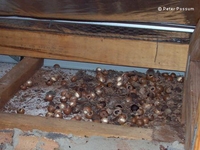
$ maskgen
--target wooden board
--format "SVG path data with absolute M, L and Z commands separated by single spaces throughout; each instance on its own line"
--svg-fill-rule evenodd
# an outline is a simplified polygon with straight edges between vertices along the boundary
M 189 55 L 191 56 L 191 60 L 194 61 L 200 61 L 200 34 L 199 36 L 200 32 L 200 21 L 199 21 L 193 34 L 191 38 L 191 40 L 189 48 Z
M 199 96 L 200 90 L 199 92 L 200 82 L 200 78 L 199 80 L 200 74 L 200 63 L 191 61 L 189 67 L 187 79 L 185 81 L 185 90 L 184 88 L 185 95 L 183 103 L 185 103 L 185 115 L 186 133 L 186 141 L 185 146 L 186 144 L 186 149 L 191 149 L 192 147 L 193 142 L 192 142 L 194 139 L 194 134 L 197 123 L 197 118 L 196 120 L 198 113 L 198 107 L 197 109 Z
M 138 0 L 124 0 L 112 1 L 96 0 L 92 1 L 84 0 L 80 1 L 80 0 L 75 1 L 67 0 L 50 0 L 36 0 L 32 2 L 17 0 L 13 1 L 0 1 L 0 15 L 27 16 L 33 17 L 37 17 L 61 19 L 94 20 L 111 21 L 131 21 L 150 22 L 154 22 L 184 24 L 196 25 L 200 12 L 200 5 L 199 0 L 156 0 L 152 1 Z M 168 10 L 158 10 L 159 7 L 168 8 Z M 176 8 L 185 8 L 189 10 L 180 10 Z
M 199 98 L 198 107 L 198 111 L 196 116 L 197 118 L 197 126 L 196 135 L 194 135 L 195 139 L 194 146 L 194 150 L 200 150 L 200 100 Z
M 193 34 L 192 35 L 189 46 L 187 62 L 186 71 L 186 75 L 184 87 L 184 92 L 185 90 L 183 98 L 182 117 L 182 122 L 185 123 L 186 121 L 186 108 L 187 104 L 186 104 L 188 100 L 189 93 L 187 92 L 189 91 L 188 87 L 190 87 L 190 80 L 187 75 L 188 74 L 192 74 L 189 72 L 190 68 L 189 69 L 191 61 L 196 61 L 200 60 L 200 35 L 199 37 L 200 29 L 200 21 L 199 21 Z
M 199 130 L 198 119 L 198 106 L 200 93 L 199 89 L 200 85 L 200 61 L 199 63 L 200 57 L 200 52 L 199 54 L 200 46 L 200 22 L 199 22 L 192 36 L 189 48 L 188 59 L 188 64 L 187 69 L 184 86 L 183 106 L 182 117 L 183 123 L 187 124 L 186 125 L 186 139 L 185 148 L 188 149 L 192 149 L 194 144 L 195 140 L 200 140 L 197 138 L 195 138 L 195 134 L 197 127 Z
M 43 59 L 41 59 L 25 57 L 24 59 L 15 66 L 5 75 L 0 79 L 0 108 L 2 108 L 6 102 L 8 102 L 11 97 L 19 90 L 21 85 L 33 75 L 43 64 Z
M 152 129 L 137 128 L 133 128 L 125 126 L 113 125 L 97 123 L 80 121 L 71 121 L 73 120 L 68 121 L 63 119 L 53 118 L 48 118 L 36 116 L 22 115 L 18 114 L 14 114 L 0 113 L 0 119 L 1 117 L 0 125 L 0 129 L 9 129 L 18 128 L 24 131 L 29 131 L 35 129 L 36 129 L 48 132 L 54 132 L 66 134 L 71 134 L 84 137 L 85 136 L 95 136 L 112 137 L 116 137 L 132 139 L 139 139 L 152 140 L 152 136 L 153 132 Z
M 0 54 L 11 55 L 28 56 L 40 58 L 49 58 L 56 59 L 77 61 L 109 64 L 129 66 L 143 67 L 150 68 L 160 68 L 170 70 L 185 71 L 188 51 L 188 45 L 180 44 L 162 43 L 142 41 L 131 40 L 123 39 L 115 39 L 95 37 L 72 35 L 68 35 L 59 33 L 55 33 L 38 31 L 23 30 L 13 29 L 8 29 L 2 28 L 0 36 Z
M 0 113 L 0 119 L 1 117 L 0 126 L 0 130 L 3 129 L 9 129 L 18 128 L 24 131 L 29 131 L 35 129 L 36 129 L 48 132 L 55 132 L 65 134 L 72 134 L 76 136 L 80 136 L 82 137 L 89 136 L 87 137 L 95 136 L 110 137 L 131 139 L 138 140 L 143 140 L 169 142 L 174 142 L 175 140 L 181 142 L 181 139 L 177 136 L 177 132 L 173 130 L 168 126 L 159 127 L 154 129 L 141 128 L 124 126 L 99 123 L 80 121 L 67 120 L 55 118 L 48 118 L 37 116 L 35 116 L 16 114 Z

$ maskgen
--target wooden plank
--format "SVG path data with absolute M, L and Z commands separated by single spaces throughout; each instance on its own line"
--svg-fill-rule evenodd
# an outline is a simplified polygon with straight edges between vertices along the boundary
M 195 139 L 194 146 L 193 150 L 200 150 L 200 100 L 199 98 L 198 105 L 197 119 L 197 128 L 196 135 L 194 141 Z
M 27 115 L 16 114 L 0 113 L 1 122 L 0 123 L 0 130 L 3 129 L 9 129 L 18 128 L 24 131 L 29 131 L 35 129 L 36 129 L 48 132 L 54 132 L 66 134 L 71 134 L 84 137 L 85 136 L 96 136 L 122 138 L 138 140 L 143 140 L 167 142 L 172 142 L 176 141 L 183 142 L 177 134 L 177 132 L 167 125 L 162 127 L 156 127 L 155 129 L 141 128 L 124 126 L 107 124 L 98 123 L 81 121 L 77 121 L 67 120 L 55 118 L 49 118 L 37 116 L 33 116 Z
M 48 32 L 36 31 L 32 31 L 12 29 L 1 29 L 0 40 L 0 54 L 13 55 L 29 56 L 41 58 L 49 58 L 56 59 L 77 61 L 109 64 L 131 66 L 151 68 L 160 68 L 170 70 L 185 71 L 188 51 L 188 45 L 179 44 L 163 43 L 152 42 L 131 40 L 121 39 L 115 39 L 95 37 L 83 36 L 72 35 L 58 34 Z
M 66 134 L 71 134 L 84 137 L 85 136 L 93 136 L 112 137 L 116 137 L 132 139 L 139 139 L 152 140 L 152 133 L 153 133 L 152 129 L 137 128 L 131 127 L 114 125 L 97 123 L 90 122 L 66 120 L 62 119 L 54 118 L 48 118 L 36 116 L 22 115 L 18 114 L 14 114 L 0 113 L 0 119 L 1 117 L 0 126 L 0 130 L 3 129 L 9 129 L 18 128 L 24 131 L 29 131 L 35 129 L 36 129 L 48 132 L 54 132 Z
M 155 126 L 153 132 L 153 140 L 156 141 L 172 142 L 177 141 L 181 143 L 184 143 L 184 139 L 185 135 L 183 129 L 179 128 L 179 132 L 177 129 L 177 127 L 173 127 L 169 125 L 164 125 L 160 126 Z
M 200 19 L 193 34 L 191 38 L 191 40 L 189 48 L 189 55 L 191 55 L 191 60 L 194 61 L 200 61 Z
M 198 62 L 196 62 L 190 61 L 190 64 L 188 70 L 187 77 L 185 81 L 185 85 L 184 92 L 185 92 L 183 101 L 185 108 L 183 108 L 183 111 L 185 111 L 185 117 L 186 133 L 186 137 L 185 148 L 188 149 L 192 149 L 192 145 L 194 137 L 195 128 L 197 124 L 197 120 L 198 110 L 197 106 L 198 106 L 199 95 L 200 93 L 199 89 L 200 85 L 200 63 Z
M 16 92 L 20 89 L 20 85 L 21 85 L 33 75 L 43 64 L 43 59 L 41 59 L 25 57 L 24 59 L 15 66 L 5 75 L 0 79 L 0 108 L 2 108 Z
M 27 1 L 15 0 L 15 2 L 5 1 L 0 1 L 0 15 L 26 16 L 42 18 L 70 19 L 75 20 L 87 20 L 118 21 L 126 21 L 149 22 L 162 22 L 169 23 L 184 24 L 195 25 L 200 17 L 199 14 L 200 7 L 199 0 L 164 0 L 147 1 L 141 0 L 131 0 L 109 1 L 100 0 L 90 1 L 79 1 L 63 0 L 59 1 L 53 0 L 36 0 L 31 3 Z M 157 7 L 164 7 L 169 9 L 159 11 Z M 188 8 L 188 10 L 175 10 L 178 8 Z M 176 9 L 174 10 L 168 10 L 170 9 Z
M 182 106 L 181 122 L 183 124 L 185 124 L 187 119 L 185 119 L 189 117 L 185 115 L 187 115 L 187 113 L 186 108 L 188 104 L 187 105 L 189 97 L 190 92 L 189 94 L 190 88 L 190 84 L 189 80 L 190 80 L 188 77 L 190 66 L 191 61 L 189 55 L 188 57 L 186 69 L 184 81 L 183 93 Z
M 188 149 L 192 149 L 195 136 L 195 132 L 196 128 L 200 128 L 197 126 L 198 110 L 198 102 L 200 93 L 199 89 L 200 85 L 200 61 L 199 63 L 200 57 L 200 34 L 199 36 L 200 30 L 200 20 L 192 36 L 191 41 L 189 46 L 188 59 L 188 65 L 185 79 L 184 88 L 183 104 L 182 109 L 182 120 L 186 125 L 186 137 L 185 148 Z

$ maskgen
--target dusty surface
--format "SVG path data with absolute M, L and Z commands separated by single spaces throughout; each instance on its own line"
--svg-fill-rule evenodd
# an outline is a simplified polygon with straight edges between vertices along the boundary
M 9 72 L 9 70 L 11 70 L 15 65 L 16 64 L 8 63 L 1 63 L 0 61 L 0 78 L 2 78 L 5 74 Z

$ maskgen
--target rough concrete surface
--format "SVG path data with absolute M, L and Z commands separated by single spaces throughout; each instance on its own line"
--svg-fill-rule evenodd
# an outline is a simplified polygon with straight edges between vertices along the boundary
M 12 132 L 14 133 L 12 137 L 12 142 L 10 143 L 5 142 L 1 143 L 0 148 L 0 150 L 51 150 L 49 149 L 56 150 L 184 150 L 184 148 L 183 144 L 179 143 L 176 141 L 173 143 L 157 142 L 153 141 L 139 140 L 132 140 L 117 138 L 105 138 L 96 136 L 90 137 L 81 137 L 73 136 L 72 134 L 66 135 L 61 134 L 57 133 L 51 133 L 43 132 L 39 130 L 35 130 L 26 132 L 24 132 L 18 129 L 14 129 Z M 1 130 L 0 135 L 0 139 L 1 137 L 1 133 L 4 133 Z

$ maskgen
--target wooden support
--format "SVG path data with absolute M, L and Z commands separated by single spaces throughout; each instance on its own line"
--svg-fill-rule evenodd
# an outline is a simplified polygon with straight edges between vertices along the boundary
M 196 135 L 194 135 L 195 139 L 194 143 L 194 147 L 193 150 L 200 150 L 200 100 L 199 98 L 198 107 L 198 111 L 196 117 L 197 115 L 197 126 L 195 127 L 197 127 L 196 131 Z
M 192 149 L 193 145 L 193 141 L 194 141 L 198 144 L 197 140 L 199 140 L 198 136 L 195 140 L 195 137 L 196 127 L 199 130 L 200 127 L 197 120 L 199 113 L 198 115 L 199 110 L 198 106 L 200 93 L 199 89 L 200 85 L 200 62 L 198 62 L 200 59 L 200 20 L 192 36 L 191 41 L 189 46 L 188 63 L 187 69 L 184 86 L 184 93 L 182 111 L 182 120 L 186 125 L 186 137 L 185 148 L 188 149 Z
M 191 41 L 189 46 L 188 63 L 187 69 L 184 86 L 184 93 L 182 111 L 182 120 L 186 125 L 186 137 L 185 148 L 188 149 L 192 149 L 193 145 L 193 141 L 198 140 L 200 139 L 196 138 L 195 140 L 195 135 L 196 129 L 200 127 L 197 122 L 198 115 L 199 110 L 198 106 L 200 93 L 199 89 L 200 85 L 200 61 L 199 63 L 200 57 L 200 31 L 200 22 L 199 22 L 192 36 Z
M 125 126 L 106 124 L 90 122 L 80 121 L 67 120 L 55 118 L 49 118 L 37 116 L 33 116 L 27 115 L 16 114 L 0 113 L 0 119 L 1 117 L 0 126 L 0 130 L 3 129 L 9 129 L 18 128 L 24 131 L 29 131 L 35 129 L 41 130 L 47 132 L 54 132 L 66 134 L 72 134 L 76 136 L 81 136 L 83 137 L 88 136 L 88 137 L 92 136 L 96 136 L 122 138 L 140 140 L 146 140 L 153 141 L 153 140 L 165 142 L 172 142 L 176 140 L 177 141 L 181 142 L 181 140 L 177 135 L 176 131 L 175 131 L 168 126 L 160 127 L 153 129 L 141 128 Z M 167 132 L 167 137 L 166 135 Z
M 191 40 L 189 48 L 189 54 L 191 58 L 189 58 L 193 61 L 200 61 L 200 19 L 193 34 L 191 38 Z
M 188 45 L 181 44 L 161 43 L 144 41 L 140 41 L 123 39 L 115 39 L 96 37 L 82 36 L 48 32 L 38 31 L 25 30 L 13 29 L 8 29 L 2 28 L 0 36 L 0 54 L 28 56 L 42 58 L 49 58 L 56 59 L 77 61 L 109 64 L 140 67 L 164 69 L 169 70 L 185 71 L 188 52 Z
M 43 59 L 41 59 L 25 57 L 24 59 L 15 66 L 5 75 L 0 79 L 0 108 L 2 108 L 10 99 L 20 88 L 20 84 L 21 85 L 33 75 L 43 64 Z
M 0 119 L 1 117 L 0 125 L 0 129 L 9 129 L 18 128 L 24 131 L 29 131 L 35 129 L 36 129 L 48 132 L 54 132 L 66 134 L 71 134 L 84 137 L 85 136 L 95 136 L 112 137 L 116 137 L 132 139 L 138 139 L 142 140 L 143 139 L 152 141 L 153 130 L 151 129 L 137 128 L 124 126 L 120 126 L 107 124 L 96 123 L 90 122 L 66 120 L 62 119 L 54 118 L 48 118 L 36 116 L 22 115 L 18 114 L 14 114 L 0 113 Z
M 84 20 L 90 20 L 113 21 L 126 21 L 149 22 L 160 22 L 182 24 L 186 24 L 195 25 L 199 17 L 199 10 L 200 6 L 199 4 L 199 0 L 167 0 L 148 1 L 142 0 L 129 0 L 109 1 L 98 0 L 90 1 L 77 1 L 65 0 L 60 1 L 52 0 L 37 0 L 31 3 L 27 1 L 15 0 L 15 2 L 5 1 L 0 1 L 0 15 L 9 16 L 28 16 L 38 18 L 52 18 L 61 19 Z M 179 8 L 183 9 L 187 8 L 189 10 L 157 10 L 160 8 L 162 9 L 162 7 L 168 9 L 175 9 Z
M 198 103 L 200 91 L 199 92 L 200 82 L 200 63 L 191 61 L 189 67 L 186 80 L 185 79 L 184 92 L 184 97 L 183 104 L 184 102 L 183 112 L 186 111 L 183 114 L 185 118 L 186 130 L 186 141 L 185 143 L 186 149 L 191 149 L 192 147 L 192 142 L 194 139 L 194 134 L 197 123 L 198 107 Z
M 186 76 L 184 86 L 183 102 L 182 109 L 182 123 L 185 123 L 187 121 L 186 110 L 187 104 L 189 100 L 189 96 L 188 93 L 189 95 L 190 80 L 191 76 L 189 79 L 188 74 L 192 74 L 189 72 L 190 68 L 189 69 L 191 61 L 195 61 L 198 57 L 199 50 L 200 46 L 199 47 L 200 43 L 200 40 L 199 42 L 200 36 L 199 37 L 200 29 L 200 20 L 199 23 L 198 23 L 194 32 L 192 35 L 189 46 L 187 61 L 186 72 Z

